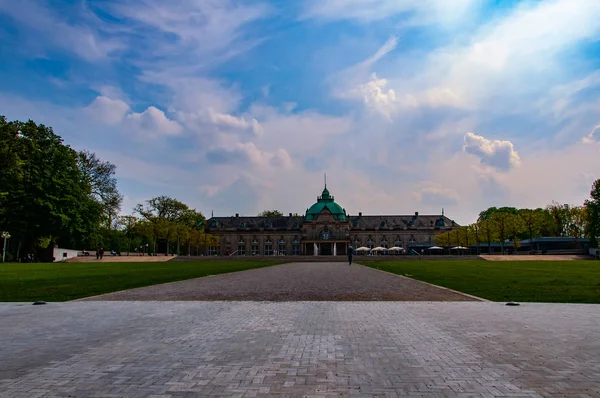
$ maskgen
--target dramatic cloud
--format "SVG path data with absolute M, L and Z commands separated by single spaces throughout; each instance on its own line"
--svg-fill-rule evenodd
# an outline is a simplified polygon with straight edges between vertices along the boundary
M 510 141 L 490 140 L 470 132 L 464 135 L 464 145 L 463 149 L 465 152 L 479 157 L 482 164 L 488 165 L 493 167 L 500 171 L 507 171 L 520 164 L 520 159 L 518 154 L 514 149 L 513 145 Z

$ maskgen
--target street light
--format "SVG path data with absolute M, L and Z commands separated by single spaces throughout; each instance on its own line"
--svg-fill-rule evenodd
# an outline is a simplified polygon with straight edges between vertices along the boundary
M 2 261 L 4 264 L 6 255 L 7 239 L 11 238 L 10 237 L 10 234 L 6 231 L 5 231 L 1 233 L 0 234 L 0 238 L 4 238 L 3 252 L 2 255 Z

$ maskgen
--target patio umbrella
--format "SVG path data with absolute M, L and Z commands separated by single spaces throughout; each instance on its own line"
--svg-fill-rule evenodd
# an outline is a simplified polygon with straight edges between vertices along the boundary
M 443 248 L 438 246 L 433 246 L 428 248 L 430 250 L 443 250 Z
M 383 251 L 387 250 L 386 248 L 382 247 L 375 247 L 375 248 L 371 250 L 376 251 Z
M 405 250 L 401 247 L 395 246 L 390 248 L 387 250 L 394 251 L 401 251 Z
M 451 250 L 468 250 L 468 248 L 467 247 L 459 246 L 455 246 L 457 247 L 452 247 Z
M 360 247 L 355 250 L 357 251 L 370 251 L 371 249 L 367 247 Z

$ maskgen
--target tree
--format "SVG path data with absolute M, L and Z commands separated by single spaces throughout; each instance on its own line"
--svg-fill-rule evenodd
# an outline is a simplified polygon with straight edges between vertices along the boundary
M 106 215 L 108 228 L 112 228 L 112 220 L 117 216 L 120 209 L 123 198 L 120 194 L 117 188 L 117 181 L 115 177 L 116 166 L 109 162 L 104 162 L 97 158 L 95 154 L 88 151 L 79 151 L 77 158 L 77 163 L 85 181 L 90 187 L 90 194 L 96 201 L 102 205 Z
M 0 200 L 0 223 L 8 230 L 12 232 L 18 243 L 16 258 L 20 257 L 21 250 L 32 251 L 42 246 L 48 249 L 43 257 L 51 261 L 52 248 L 59 240 L 73 246 L 82 244 L 95 234 L 102 210 L 100 205 L 91 199 L 91 192 L 77 165 L 77 152 L 63 144 L 62 138 L 54 133 L 52 128 L 30 121 L 24 123 L 19 121 L 7 122 L 4 117 L 0 117 L 0 155 L 4 168 L 0 174 L 0 186 L 2 190 Z M 46 242 L 41 246 L 38 242 Z
M 521 219 L 519 218 L 517 209 L 513 207 L 502 207 L 490 215 L 488 219 L 493 220 L 493 224 L 496 228 L 498 237 L 500 241 L 503 255 L 505 252 L 505 241 L 508 239 L 515 241 L 516 237 L 520 234 L 523 228 Z
M 278 210 L 265 210 L 257 215 L 259 216 L 257 217 L 279 217 L 283 216 L 283 213 Z
M 187 205 L 175 199 L 163 195 L 146 201 L 146 206 L 139 204 L 136 206 L 134 211 L 142 216 L 148 224 L 144 229 L 145 233 L 150 237 L 153 245 L 153 252 L 156 253 L 156 247 L 158 238 L 166 235 L 168 241 L 169 234 L 165 232 L 165 228 L 168 228 L 168 222 L 176 222 L 190 209 Z
M 590 199 L 586 200 L 584 204 L 586 211 L 586 217 L 585 234 L 590 238 L 590 246 L 597 247 L 599 242 L 597 240 L 600 236 L 600 179 L 596 179 L 593 184 L 590 193 Z

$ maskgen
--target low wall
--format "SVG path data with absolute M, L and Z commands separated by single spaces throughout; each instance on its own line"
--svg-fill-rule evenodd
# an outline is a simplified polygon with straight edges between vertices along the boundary
M 54 248 L 53 252 L 54 262 L 65 261 L 72 258 L 76 258 L 79 251 L 70 249 Z
M 264 261 L 269 260 L 273 261 L 290 262 L 347 262 L 347 257 L 342 255 L 336 256 L 179 256 L 169 261 L 191 261 L 195 262 L 208 261 Z M 473 255 L 423 255 L 419 256 L 415 255 L 400 255 L 366 256 L 358 255 L 353 257 L 353 262 L 360 263 L 378 261 L 408 261 L 431 260 L 476 260 L 481 259 L 477 256 Z

